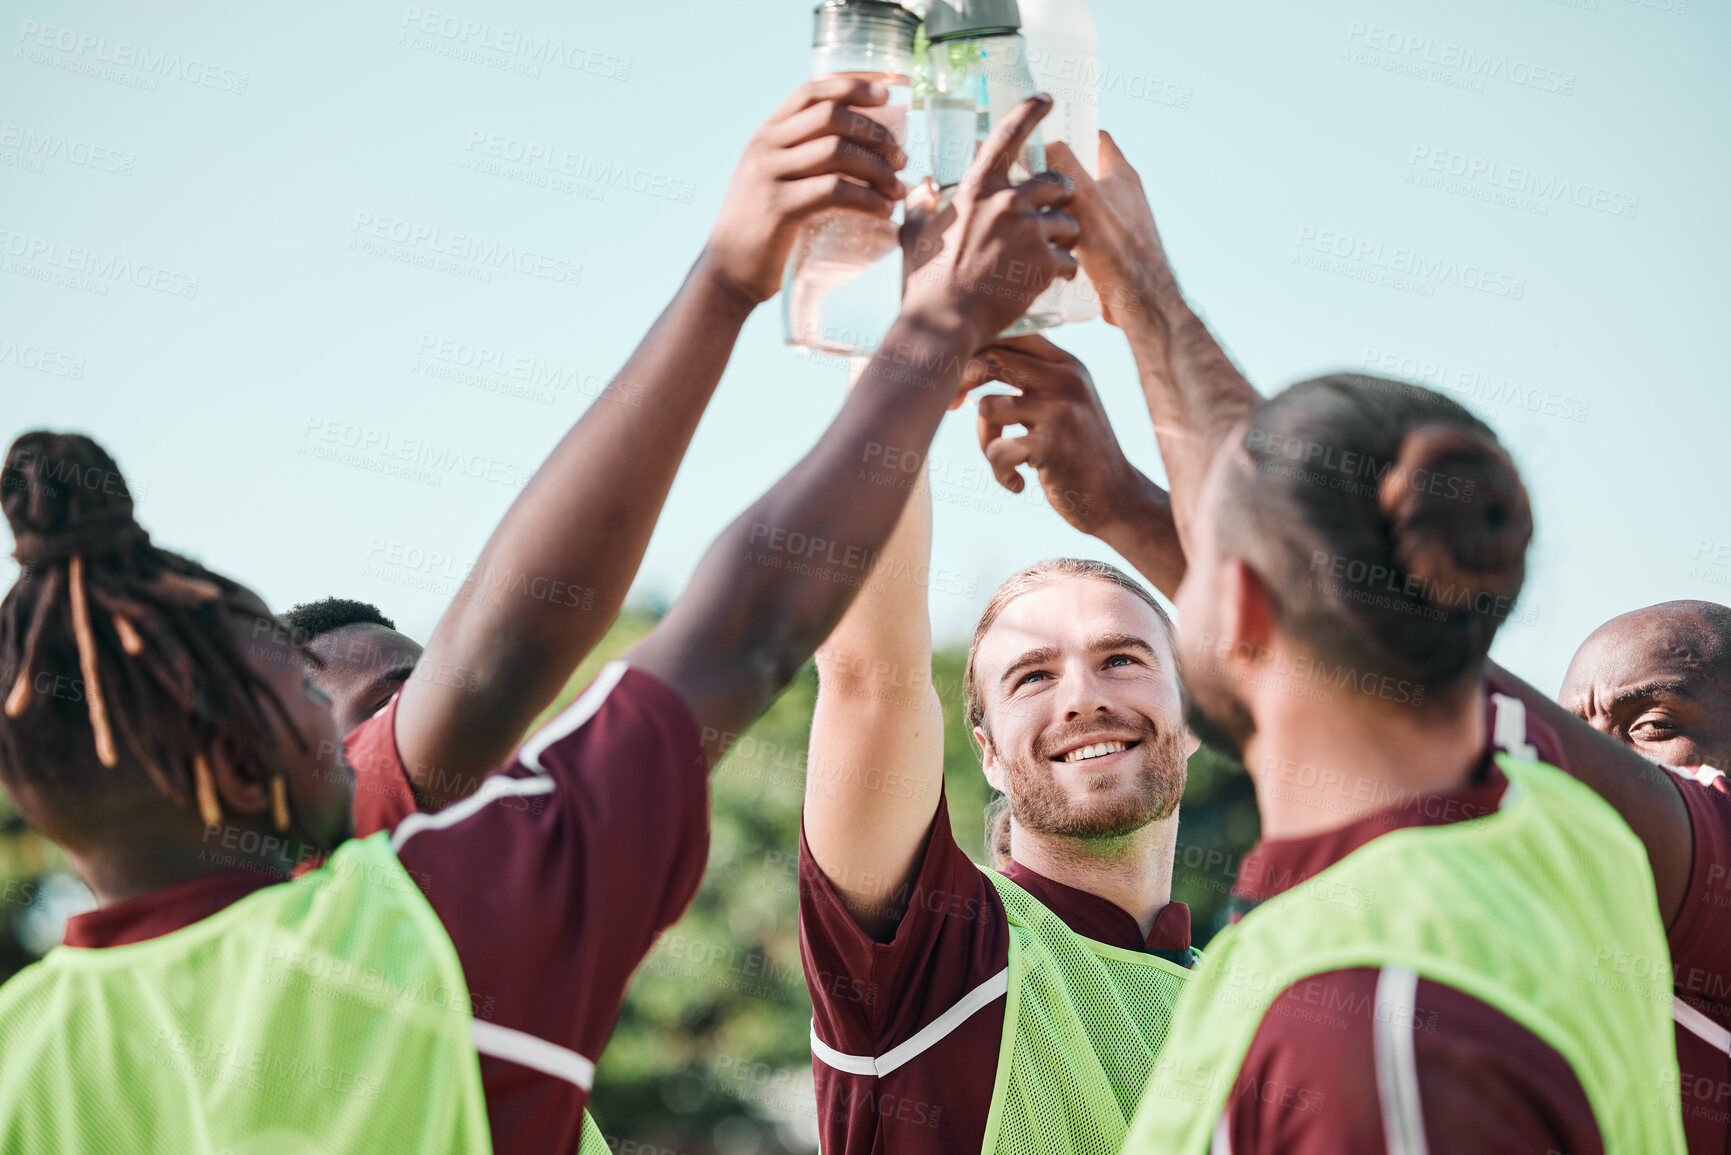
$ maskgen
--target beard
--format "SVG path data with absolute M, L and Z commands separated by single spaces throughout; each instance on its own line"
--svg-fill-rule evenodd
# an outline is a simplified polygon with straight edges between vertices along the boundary
M 1243 766 L 1243 749 L 1254 730 L 1249 714 L 1237 701 L 1228 698 L 1214 705 L 1217 713 L 1209 711 L 1199 699 L 1192 698 L 1186 708 L 1186 719 L 1189 729 L 1204 744 Z
M 1185 662 L 1181 656 L 1180 663 L 1184 684 L 1188 692 L 1185 708 L 1186 724 L 1200 741 L 1242 765 L 1244 747 L 1255 731 L 1253 720 L 1243 703 L 1232 695 L 1225 678 L 1210 675 L 1209 659 L 1205 657 L 1201 662 Z M 1212 669 L 1218 671 L 1218 663 Z
M 1175 728 L 1158 733 L 1150 720 L 1134 714 L 1092 720 L 1087 727 L 1066 727 L 1036 740 L 1033 750 L 1008 759 L 999 751 L 997 755 L 1004 762 L 1011 812 L 1019 826 L 1041 834 L 1084 839 L 1107 839 L 1131 834 L 1176 812 L 1186 781 L 1186 755 L 1183 731 Z M 1058 781 L 1056 767 L 1048 753 L 1088 735 L 1106 730 L 1139 735 L 1129 763 L 1091 786 L 1091 791 L 1107 797 L 1072 799 Z M 1123 790 L 1123 775 L 1131 776 L 1130 790 Z

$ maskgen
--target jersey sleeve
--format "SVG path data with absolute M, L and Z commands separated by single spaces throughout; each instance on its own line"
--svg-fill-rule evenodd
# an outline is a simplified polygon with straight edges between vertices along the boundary
M 518 1140 L 530 1135 L 539 1149 L 574 1149 L 580 1129 L 594 1064 L 617 1020 L 630 978 L 664 929 L 680 917 L 697 892 L 708 850 L 708 769 L 695 720 L 677 693 L 654 677 L 616 662 L 606 668 L 574 703 L 524 743 L 510 767 L 489 777 L 475 794 L 436 813 L 413 814 L 397 826 L 391 839 L 404 866 L 421 887 L 456 947 L 467 980 L 496 1150 L 525 1149 Z
M 798 870 L 801 947 L 821 1038 L 830 1024 L 855 1047 L 893 1046 L 1007 964 L 1008 940 L 1001 902 L 990 882 L 954 840 L 945 799 L 941 798 L 927 835 L 918 874 L 905 896 L 907 906 L 891 942 L 878 943 L 859 926 L 810 852 L 802 829 Z M 928 1004 L 936 1005 L 931 1017 L 921 1014 Z
M 1266 1011 L 1230 1090 L 1223 1123 L 1232 1155 L 1368 1155 L 1424 1148 L 1399 1141 L 1418 1127 L 1431 1155 L 1511 1155 L 1550 1151 L 1602 1155 L 1603 1146 L 1588 1099 L 1572 1069 L 1557 1052 L 1512 1019 L 1479 1000 L 1443 984 L 1422 980 L 1402 988 L 1397 972 L 1361 966 L 1304 978 L 1283 991 Z
M 800 946 L 813 1006 L 813 1069 L 823 1150 L 871 1150 L 888 1141 L 891 1150 L 923 1151 L 981 1133 L 991 1099 L 1003 1026 L 1003 998 L 994 998 L 921 1047 L 919 1055 L 880 1079 L 869 1073 L 869 1061 L 907 1043 L 1008 966 L 1009 930 L 996 888 L 955 842 L 945 799 L 940 796 L 916 878 L 906 893 L 906 907 L 891 941 L 878 943 L 859 926 L 810 852 L 802 831 L 798 868 Z M 884 1104 L 921 1104 L 921 1126 L 902 1126 Z
M 364 837 L 382 830 L 391 830 L 419 808 L 394 737 L 394 726 L 400 695 L 394 695 L 385 706 L 343 738 L 344 755 L 355 776 L 352 812 L 356 837 Z
M 1683 904 L 1668 933 L 1678 992 L 1723 1023 L 1731 1009 L 1731 796 L 1725 775 L 1715 770 L 1672 770 L 1688 811 L 1693 838 L 1693 861 Z

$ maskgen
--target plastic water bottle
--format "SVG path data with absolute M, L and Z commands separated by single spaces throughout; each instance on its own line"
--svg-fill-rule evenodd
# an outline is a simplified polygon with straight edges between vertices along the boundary
M 787 343 L 842 354 L 873 353 L 898 313 L 901 291 L 901 257 L 898 233 L 901 209 L 889 221 L 855 210 L 829 209 L 805 221 L 784 272 L 782 303 L 784 336 Z M 880 0 L 828 0 L 815 9 L 810 74 L 814 77 L 843 74 L 879 81 L 889 88 L 886 105 L 855 110 L 883 125 L 901 148 L 906 146 L 917 17 L 901 5 Z
M 1021 36 L 1017 0 L 930 0 L 925 19 L 929 87 L 927 113 L 931 123 L 933 172 L 940 189 L 940 203 L 947 203 L 993 126 L 1025 99 L 1040 91 L 1029 67 L 1027 45 Z M 1011 336 L 1063 324 L 1061 282 L 1054 282 L 1003 335 Z M 1009 169 L 1011 183 L 1021 183 L 1047 167 L 1040 129 L 1036 128 Z
M 1046 142 L 1065 141 L 1089 175 L 1098 176 L 1098 122 L 1101 75 L 1098 32 L 1087 0 L 1018 0 L 1022 23 L 1022 35 L 1028 45 L 1030 69 L 1039 88 L 1052 96 L 1055 105 L 1040 126 Z M 1074 280 L 1064 283 L 1061 289 L 1062 313 L 1066 323 L 1082 322 L 1101 315 L 1098 294 L 1086 275 L 1080 272 Z

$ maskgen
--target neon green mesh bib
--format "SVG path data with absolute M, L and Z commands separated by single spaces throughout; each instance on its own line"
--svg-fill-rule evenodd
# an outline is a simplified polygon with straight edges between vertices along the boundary
M 1450 985 L 1503 1012 L 1555 1049 L 1573 1069 L 1589 1100 L 1608 1155 L 1667 1155 L 1684 1151 L 1672 1026 L 1668 950 L 1646 854 L 1634 834 L 1597 794 L 1552 766 L 1499 753 L 1495 758 L 1511 782 L 1501 808 L 1493 814 L 1440 826 L 1403 829 L 1381 836 L 1299 886 L 1265 902 L 1216 938 L 1182 999 L 1168 1044 L 1134 1119 L 1124 1155 L 1199 1155 L 1206 1152 L 1255 1031 L 1274 998 L 1298 979 L 1346 967 L 1382 967 L 1372 1030 L 1378 1033 L 1378 1087 L 1386 1125 L 1409 1133 L 1422 1126 L 1423 1107 L 1409 1062 L 1414 1021 L 1410 996 L 1419 976 Z
M 485 1153 L 491 1150 L 467 989 L 455 949 L 429 906 L 380 834 L 342 845 L 326 867 L 286 884 L 269 886 L 186 928 L 146 942 L 104 949 L 57 948 L 0 989 L 0 1152 L 36 1155 L 121 1152 L 184 1155 L 349 1155 L 353 1153 Z
M 1174 1008 L 1191 972 L 1152 955 L 1116 948 L 1078 935 L 1030 894 L 996 871 L 986 871 L 1003 900 L 1011 933 L 1005 1029 L 982 1151 L 999 1155 L 1098 1155 L 1117 1151 L 1168 1031 Z

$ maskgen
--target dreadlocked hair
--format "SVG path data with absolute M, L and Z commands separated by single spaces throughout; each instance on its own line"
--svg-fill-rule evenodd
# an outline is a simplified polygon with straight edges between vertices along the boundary
M 0 783 L 26 791 L 56 810 L 67 804 L 90 808 L 104 798 L 148 783 L 182 807 L 194 802 L 208 824 L 222 817 L 205 753 L 219 734 L 231 740 L 240 759 L 274 779 L 282 766 L 267 711 L 274 711 L 299 744 L 306 745 L 275 692 L 247 663 L 231 614 L 269 615 L 251 592 L 181 556 L 155 547 L 133 517 L 133 499 L 112 457 L 87 436 L 38 432 L 22 434 L 8 450 L 0 477 L 0 500 L 24 571 L 0 604 Z

